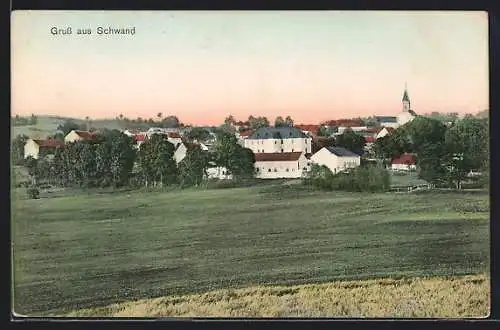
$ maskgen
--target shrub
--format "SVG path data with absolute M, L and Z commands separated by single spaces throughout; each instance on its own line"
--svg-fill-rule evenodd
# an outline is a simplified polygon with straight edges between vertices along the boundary
M 36 187 L 29 187 L 27 190 L 28 198 L 33 199 L 39 199 L 40 197 L 40 192 L 38 188 Z

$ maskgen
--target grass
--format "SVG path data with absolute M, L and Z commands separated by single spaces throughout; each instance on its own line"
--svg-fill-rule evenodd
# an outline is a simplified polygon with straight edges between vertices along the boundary
M 13 303 L 16 313 L 35 316 L 53 315 L 129 301 L 200 293 L 220 289 L 235 289 L 251 286 L 325 283 L 337 280 L 357 280 L 392 277 L 455 276 L 488 272 L 489 258 L 489 195 L 463 193 L 379 194 L 316 192 L 281 185 L 245 188 L 159 192 L 128 192 L 50 196 L 44 193 L 38 201 L 13 197 L 12 235 L 13 239 L 14 283 Z
M 428 182 L 424 180 L 418 178 L 418 176 L 417 172 L 396 172 L 390 171 L 391 177 L 391 185 L 394 186 L 407 186 L 416 185 L 427 184 Z
M 490 288 L 489 277 L 485 275 L 426 278 L 366 280 L 362 281 L 339 281 L 327 283 L 289 286 L 259 286 L 240 289 L 223 289 L 200 294 L 155 298 L 110 305 L 106 307 L 76 311 L 62 316 L 69 317 L 241 317 L 335 317 L 339 318 L 353 317 L 418 318 L 468 318 L 487 317 L 490 306 Z

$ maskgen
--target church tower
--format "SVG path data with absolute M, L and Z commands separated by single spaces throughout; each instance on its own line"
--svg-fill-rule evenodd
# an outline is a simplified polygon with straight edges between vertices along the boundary
M 402 100 L 403 108 L 403 112 L 409 112 L 411 108 L 410 107 L 410 100 L 408 95 L 406 83 L 405 84 L 405 88 Z

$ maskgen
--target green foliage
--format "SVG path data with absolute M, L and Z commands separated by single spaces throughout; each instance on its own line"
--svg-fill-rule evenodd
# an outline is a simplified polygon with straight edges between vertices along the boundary
M 270 125 L 269 120 L 265 117 L 261 116 L 255 117 L 254 116 L 250 115 L 248 119 L 249 127 L 254 130 L 255 130 L 262 127 L 269 127 Z
M 24 147 L 29 137 L 25 135 L 19 135 L 14 139 L 12 140 L 11 145 L 11 155 L 12 163 L 17 165 L 21 165 L 24 161 Z
M 31 186 L 27 188 L 27 194 L 29 199 L 39 199 L 40 197 L 40 193 L 39 189 L 35 186 Z
M 334 174 L 325 166 L 320 166 L 316 164 L 313 164 L 310 174 L 303 182 L 312 186 L 324 190 L 335 190 L 355 192 L 384 192 L 389 190 L 390 186 L 390 176 L 387 170 L 376 166 L 358 167 L 345 172 Z
M 86 129 L 86 125 L 79 125 L 71 120 L 66 120 L 65 122 L 57 127 L 57 130 L 62 132 L 65 137 L 69 132 L 70 132 L 73 130 L 84 130 Z
M 141 170 L 141 174 L 144 179 L 147 187 L 151 183 L 155 184 L 167 185 L 177 183 L 177 165 L 173 157 L 175 150 L 174 145 L 161 135 L 155 134 L 141 145 L 139 153 L 139 165 Z
M 205 141 L 210 138 L 210 133 L 204 128 L 198 127 L 194 127 L 186 134 L 186 138 L 191 141 Z
M 14 116 L 16 117 L 11 118 L 11 125 L 14 126 L 21 126 L 36 125 L 38 122 L 38 118 L 36 115 L 32 114 L 30 117 L 22 117 L 18 115 Z
M 216 146 L 215 147 L 215 151 L 214 158 L 216 165 L 227 169 L 228 173 L 232 175 L 236 180 L 253 178 L 255 173 L 254 162 L 255 164 L 255 158 L 253 153 L 250 149 L 244 148 L 238 143 L 234 134 L 222 131 L 218 133 Z
M 282 116 L 277 116 L 275 120 L 274 125 L 276 127 L 284 127 L 289 126 L 289 127 L 293 126 L 293 119 L 289 116 L 287 116 L 284 120 Z
M 336 137 L 335 142 L 336 146 L 345 148 L 359 155 L 363 155 L 363 151 L 366 141 L 364 137 L 350 130 L 347 130 L 340 135 Z
M 208 167 L 209 159 L 209 155 L 198 147 L 193 148 L 188 150 L 185 157 L 179 164 L 179 181 L 182 186 L 197 186 L 201 184 L 206 174 L 206 170 Z

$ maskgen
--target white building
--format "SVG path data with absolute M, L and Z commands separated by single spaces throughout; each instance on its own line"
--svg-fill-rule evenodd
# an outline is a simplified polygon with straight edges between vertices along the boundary
M 73 130 L 67 134 L 64 139 L 64 143 L 69 143 L 77 141 L 86 140 L 92 140 L 96 138 L 96 136 L 93 132 L 77 130 Z
M 188 148 L 185 143 L 182 143 L 178 144 L 174 153 L 173 157 L 177 164 L 181 162 L 186 156 L 188 149 Z
M 64 142 L 54 139 L 44 140 L 28 139 L 24 146 L 24 158 L 32 157 L 37 160 L 40 156 L 40 155 L 44 150 L 48 153 L 53 153 L 56 149 L 64 146 Z
M 349 168 L 354 168 L 360 166 L 361 158 L 360 156 L 344 148 L 340 147 L 324 147 L 311 156 L 311 162 L 318 165 L 322 166 L 323 165 L 329 168 L 333 173 L 337 173 L 341 171 L 345 170 Z
M 206 177 L 209 179 L 220 179 L 218 180 L 232 179 L 232 175 L 228 173 L 227 169 L 224 167 L 217 166 L 212 162 L 210 163 L 211 167 L 207 168 L 206 173 Z
M 282 152 L 277 153 L 255 153 L 255 160 L 256 178 L 264 179 L 295 178 L 301 178 L 304 172 L 308 171 L 308 160 L 305 155 L 305 152 Z
M 400 112 L 397 116 L 397 122 L 399 126 L 401 126 L 413 120 L 416 116 L 416 114 L 411 108 L 410 100 L 408 94 L 406 86 L 403 95 L 402 101 L 403 107 L 402 112 Z
M 391 165 L 391 169 L 397 171 L 409 171 L 416 170 L 416 159 L 415 155 L 409 154 L 404 154 L 392 160 Z
M 395 129 L 391 127 L 382 127 L 377 133 L 375 137 L 375 139 L 378 139 L 388 135 L 394 133 Z
M 398 121 L 396 116 L 375 116 L 375 118 L 377 121 L 379 126 L 394 128 L 395 129 L 399 127 Z
M 182 140 L 182 136 L 177 132 L 166 132 L 167 137 L 169 142 L 170 142 L 175 146 L 179 145 L 178 144 L 183 142 Z
M 312 148 L 311 144 L 312 142 L 312 138 L 307 136 L 299 129 L 292 127 L 264 127 L 258 129 L 250 136 L 244 140 L 244 147 L 252 150 L 255 154 L 260 153 L 293 153 L 298 152 L 311 153 Z

